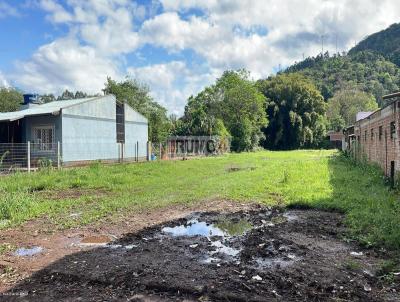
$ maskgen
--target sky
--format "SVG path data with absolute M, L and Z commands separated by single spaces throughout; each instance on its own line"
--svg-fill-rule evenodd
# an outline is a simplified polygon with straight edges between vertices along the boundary
M 219 78 L 224 70 L 246 68 L 254 79 L 267 77 L 305 57 L 318 55 L 323 49 L 332 53 L 346 51 L 368 35 L 400 21 L 400 1 L 396 0 L 233 0 L 61 0 L 0 0 L 0 86 L 14 86 L 25 92 L 59 94 L 66 89 L 100 93 L 108 76 L 116 80 L 122 80 L 128 76 L 148 85 L 155 100 L 168 109 L 169 113 L 182 114 L 188 97 L 196 94 Z

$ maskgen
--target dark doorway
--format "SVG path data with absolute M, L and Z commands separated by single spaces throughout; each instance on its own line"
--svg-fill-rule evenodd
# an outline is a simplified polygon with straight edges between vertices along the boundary
M 22 143 L 22 123 L 21 119 L 16 121 L 8 122 L 0 122 L 0 143 L 4 144 L 7 143 L 12 143 L 10 144 L 18 143 Z

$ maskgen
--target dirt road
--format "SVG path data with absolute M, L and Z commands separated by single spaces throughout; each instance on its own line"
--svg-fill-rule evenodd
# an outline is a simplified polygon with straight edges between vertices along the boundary
M 215 202 L 210 204 L 187 208 L 172 207 L 166 210 L 150 213 L 143 213 L 124 221 L 99 228 L 70 230 L 49 235 L 39 234 L 35 237 L 23 236 L 14 230 L 3 235 L 2 241 L 10 240 L 13 231 L 16 236 L 13 243 L 19 246 L 29 239 L 25 244 L 43 248 L 37 254 L 26 256 L 16 256 L 14 251 L 2 256 L 2 264 L 9 263 L 14 267 L 16 276 L 4 279 L 2 300 L 9 301 L 233 301 L 398 301 L 400 288 L 388 285 L 375 276 L 383 257 L 372 250 L 365 250 L 355 244 L 342 240 L 345 230 L 340 214 L 317 211 L 294 210 L 283 212 L 279 210 L 248 204 L 240 205 L 227 202 Z

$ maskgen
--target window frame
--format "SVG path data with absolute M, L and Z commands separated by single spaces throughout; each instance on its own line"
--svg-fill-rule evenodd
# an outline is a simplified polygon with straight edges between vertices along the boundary
M 38 125 L 32 126 L 31 132 L 31 137 L 33 141 L 33 148 L 35 152 L 43 152 L 41 153 L 49 152 L 53 152 L 55 149 L 55 145 L 54 147 L 55 141 L 55 126 L 52 124 L 40 124 L 42 125 Z M 38 131 L 39 130 L 41 131 L 46 130 L 51 130 L 52 132 L 51 139 L 52 137 L 51 142 L 47 143 L 43 143 L 41 138 L 40 143 L 36 137 L 36 131 Z M 46 145 L 50 145 L 50 149 L 45 147 Z
M 383 125 L 379 126 L 379 131 L 378 129 L 379 133 L 379 141 L 381 141 L 383 136 L 383 126 L 381 126 Z
M 370 133 L 371 137 L 371 141 L 375 140 L 374 139 L 374 128 L 371 128 Z

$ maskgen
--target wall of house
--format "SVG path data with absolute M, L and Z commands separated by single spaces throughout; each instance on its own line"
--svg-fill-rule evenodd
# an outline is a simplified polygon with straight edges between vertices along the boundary
M 138 156 L 140 160 L 145 160 L 147 155 L 148 128 L 148 122 L 146 118 L 132 109 L 131 107 L 124 103 L 125 117 L 125 142 L 124 157 L 129 159 Z M 138 155 L 136 149 L 137 151 L 136 145 L 138 145 Z
M 52 115 L 42 115 L 40 116 L 31 116 L 23 118 L 23 124 L 22 141 L 26 142 L 29 141 L 33 142 L 33 130 L 35 127 L 46 126 L 50 126 L 54 127 L 54 143 L 61 142 L 62 140 L 62 128 L 61 119 L 59 115 L 56 116 Z
M 116 101 L 114 96 L 110 96 L 104 97 L 67 108 L 62 109 L 62 157 L 63 162 L 83 161 L 92 160 L 113 160 L 118 159 L 119 152 L 116 137 Z
M 391 170 L 391 162 L 395 163 L 395 171 L 400 171 L 400 128 L 399 121 L 400 101 L 396 101 L 381 110 L 374 113 L 367 118 L 356 122 L 355 127 L 355 133 L 360 154 L 366 157 L 369 161 L 377 163 L 385 171 L 385 175 L 390 176 Z M 391 133 L 391 123 L 394 123 L 395 128 L 393 133 Z M 379 128 L 382 127 L 381 136 L 379 133 Z

